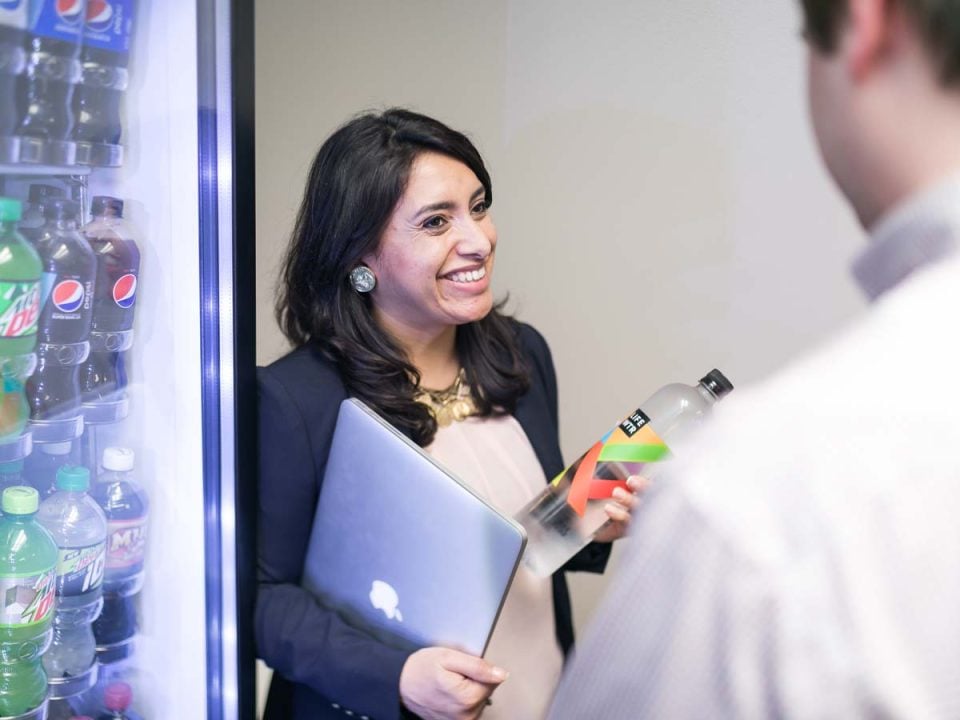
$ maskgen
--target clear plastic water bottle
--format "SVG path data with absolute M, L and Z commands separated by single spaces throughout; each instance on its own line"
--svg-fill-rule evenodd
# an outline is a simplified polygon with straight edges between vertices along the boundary
M 99 615 L 103 604 L 102 585 L 104 576 L 107 523 L 103 510 L 87 493 L 90 485 L 89 470 L 81 466 L 64 466 L 57 473 L 57 491 L 40 505 L 38 519 L 54 537 L 59 551 L 56 586 L 57 604 L 54 620 L 54 633 L 52 645 L 42 659 L 49 680 L 80 675 L 89 671 L 95 660 L 95 640 L 91 625 Z
M 55 604 L 55 571 L 57 560 L 57 547 L 49 532 L 36 521 L 39 499 L 35 489 L 23 485 L 4 489 L 1 500 L 3 515 L 0 519 L 0 597 L 5 598 L 0 613 L 0 716 L 15 716 L 27 713 L 43 704 L 47 693 L 47 678 L 41 663 L 41 656 L 49 645 L 51 636 L 50 628 Z
M 657 474 L 659 463 L 671 456 L 671 448 L 682 444 L 686 435 L 708 416 L 714 403 L 732 391 L 733 386 L 719 370 L 712 370 L 695 386 L 673 383 L 661 388 L 554 479 L 550 485 L 515 516 L 527 531 L 528 541 L 523 560 L 533 572 L 542 577 L 550 576 L 585 546 L 608 521 L 605 509 L 615 487 L 626 487 L 626 479 L 634 474 L 652 478 Z

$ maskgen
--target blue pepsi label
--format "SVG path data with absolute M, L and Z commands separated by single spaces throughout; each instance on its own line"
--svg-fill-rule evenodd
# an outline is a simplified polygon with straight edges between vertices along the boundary
M 4 26 L 16 28 L 22 30 L 26 29 L 28 24 L 27 4 L 27 0 L 0 0 L 0 26 Z
M 86 19 L 84 34 L 84 42 L 88 45 L 117 53 L 125 54 L 129 52 L 133 24 L 134 8 L 134 0 L 87 0 Z
M 56 583 L 56 595 L 61 596 L 75 596 L 84 594 L 96 589 L 102 585 L 104 575 L 106 555 L 106 541 L 83 547 L 63 548 L 59 549 Z
M 84 24 L 86 0 L 35 0 L 31 7 L 32 13 L 30 29 L 34 35 L 70 42 L 79 43 Z

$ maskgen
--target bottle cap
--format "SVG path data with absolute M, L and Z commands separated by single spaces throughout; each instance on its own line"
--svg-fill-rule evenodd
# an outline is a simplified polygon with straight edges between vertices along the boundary
M 107 710 L 114 712 L 126 710 L 132 701 L 132 689 L 130 685 L 124 682 L 115 682 L 108 684 L 104 690 L 103 699 L 104 705 Z
M 22 515 L 32 514 L 38 511 L 39 497 L 37 490 L 31 487 L 25 486 L 12 486 L 4 490 L 2 496 L 2 510 L 5 514 Z
M 28 197 L 28 201 L 32 204 L 44 203 L 51 198 L 60 198 L 65 197 L 65 192 L 60 188 L 53 185 L 39 183 L 30 185 Z
M 91 213 L 93 216 L 112 215 L 122 219 L 123 213 L 124 204 L 123 200 L 109 196 L 96 196 L 92 198 L 91 207 Z
M 118 471 L 123 472 L 132 470 L 134 466 L 134 453 L 132 449 L 119 447 L 109 447 L 104 450 L 103 457 L 103 469 L 110 471 Z
M 713 369 L 699 381 L 706 388 L 719 399 L 730 393 L 734 388 L 733 384 L 717 369 Z
M 57 489 L 69 492 L 84 492 L 88 490 L 90 473 L 86 466 L 66 465 L 57 470 L 56 481 L 56 485 Z
M 0 197 L 0 222 L 15 222 L 21 220 L 22 206 L 20 201 L 12 198 Z
M 38 444 L 39 450 L 45 454 L 61 456 L 69 454 L 72 448 L 72 444 L 69 440 L 65 442 Z
M 79 212 L 79 204 L 73 201 L 63 198 L 56 198 L 45 203 L 44 208 L 44 217 L 49 220 L 66 219 L 75 219 Z

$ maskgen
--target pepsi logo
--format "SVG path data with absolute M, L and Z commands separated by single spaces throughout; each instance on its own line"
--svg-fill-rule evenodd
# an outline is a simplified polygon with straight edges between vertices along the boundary
M 105 32 L 109 30 L 112 24 L 114 16 L 114 10 L 112 5 L 106 0 L 88 0 L 86 16 L 86 23 L 88 28 L 95 32 Z
M 61 20 L 70 25 L 78 25 L 82 23 L 84 19 L 84 0 L 56 0 L 56 11 Z
M 84 289 L 82 284 L 75 280 L 64 280 L 57 284 L 53 289 L 51 298 L 55 307 L 62 312 L 71 313 L 77 311 L 83 303 L 84 297 Z
M 23 0 L 0 0 L 0 10 L 14 11 L 18 10 Z
M 132 307 L 135 304 L 137 284 L 137 275 L 129 273 L 120 277 L 115 283 L 113 289 L 113 299 L 118 306 L 125 309 Z

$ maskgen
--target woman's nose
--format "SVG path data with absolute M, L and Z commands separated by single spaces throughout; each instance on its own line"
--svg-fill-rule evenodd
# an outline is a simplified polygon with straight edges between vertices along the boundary
M 496 236 L 493 226 L 489 221 L 479 222 L 472 218 L 462 224 L 459 229 L 460 233 L 457 250 L 459 254 L 467 256 L 476 256 L 484 259 L 491 252 Z

